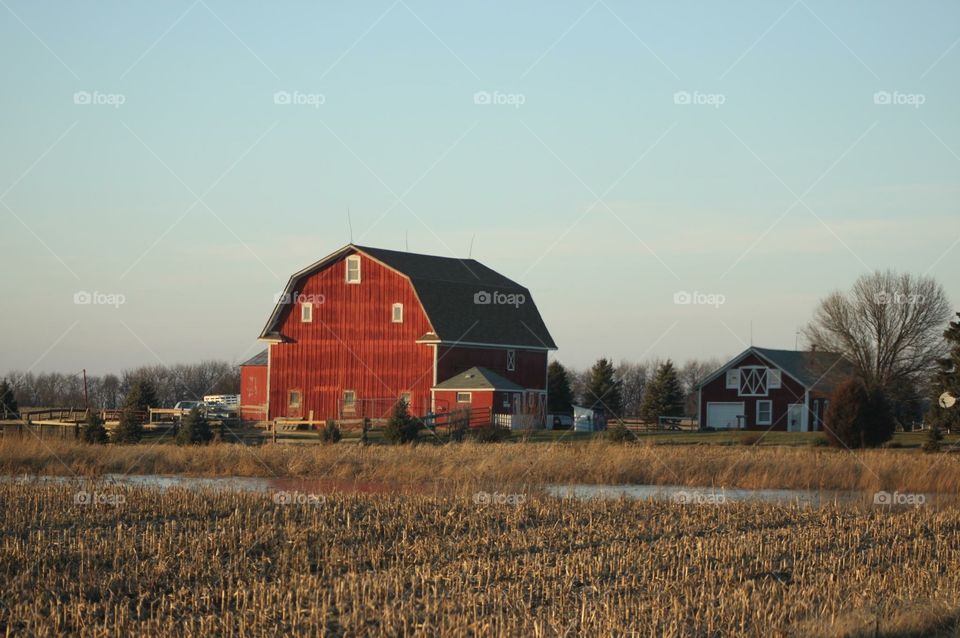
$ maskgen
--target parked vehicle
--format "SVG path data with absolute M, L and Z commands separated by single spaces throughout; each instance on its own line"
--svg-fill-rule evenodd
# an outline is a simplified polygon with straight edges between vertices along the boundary
M 175 404 L 174 409 L 179 410 L 183 412 L 188 412 L 196 407 L 201 407 L 202 403 L 199 401 L 191 401 L 180 401 Z

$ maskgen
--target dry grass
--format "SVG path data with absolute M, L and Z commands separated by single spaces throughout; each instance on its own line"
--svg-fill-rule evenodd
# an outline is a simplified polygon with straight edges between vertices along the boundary
M 960 459 L 955 455 L 928 455 L 906 450 L 874 450 L 857 453 L 820 448 L 791 448 L 617 445 L 599 441 L 573 444 L 469 444 L 362 447 L 353 443 L 328 446 L 265 446 L 253 448 L 229 444 L 183 448 L 170 445 L 91 446 L 65 441 L 22 441 L 11 439 L 0 442 L 0 475 L 39 474 L 94 476 L 105 474 L 178 474 L 200 476 L 237 476 L 292 477 L 411 482 L 488 482 L 504 485 L 533 485 L 563 483 L 681 485 L 710 487 L 779 488 L 874 491 L 879 489 L 950 494 L 960 493 Z
M 328 495 L 320 503 L 279 505 L 266 495 L 153 490 L 89 484 L 82 489 L 126 501 L 119 505 L 75 505 L 76 488 L 67 484 L 0 484 L 0 632 L 8 635 L 157 636 L 358 635 L 668 636 L 955 635 L 960 587 L 960 514 L 955 510 L 800 509 L 766 505 L 688 506 L 665 503 L 617 501 L 577 502 L 528 496 L 522 504 L 477 506 L 468 493 L 442 496 Z

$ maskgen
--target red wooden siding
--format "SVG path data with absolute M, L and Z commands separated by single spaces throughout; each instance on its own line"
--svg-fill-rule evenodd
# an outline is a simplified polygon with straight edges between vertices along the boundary
M 438 365 L 437 382 L 440 383 L 475 366 L 484 367 L 528 389 L 546 390 L 547 352 L 516 349 L 516 366 L 514 371 L 507 371 L 507 348 L 492 348 L 440 345 L 438 351 Z
M 358 403 L 375 399 L 395 399 L 410 391 L 412 411 L 421 413 L 428 408 L 433 377 L 433 346 L 414 342 L 432 329 L 406 277 L 361 254 L 361 283 L 346 284 L 344 258 L 309 277 L 302 283 L 301 298 L 323 300 L 314 306 L 312 323 L 301 323 L 299 302 L 280 322 L 280 331 L 290 342 L 271 345 L 270 417 L 294 417 L 318 420 L 338 418 L 340 401 L 345 390 L 354 390 Z M 302 396 L 300 409 L 288 408 L 288 398 L 290 390 L 299 390 Z M 391 315 L 393 303 L 404 304 L 403 323 L 392 323 Z
M 514 393 L 510 392 L 487 390 L 436 390 L 434 394 L 438 413 L 447 412 L 466 407 L 481 409 L 492 409 L 493 413 L 507 414 L 512 413 L 513 400 L 512 398 Z M 470 403 L 457 403 L 456 396 L 458 392 L 470 392 L 471 399 Z
M 260 366 L 248 365 L 240 367 L 240 405 L 241 419 L 248 420 L 267 420 L 267 388 L 268 384 L 267 371 L 267 366 Z
M 731 362 L 724 368 L 724 372 L 701 388 L 700 423 L 706 425 L 707 405 L 712 402 L 743 402 L 745 415 L 745 427 L 749 429 L 770 430 L 787 430 L 787 405 L 797 403 L 804 404 L 806 388 L 783 371 L 781 378 L 781 389 L 769 389 L 767 396 L 753 397 L 739 395 L 737 389 L 726 389 L 726 370 L 743 366 L 760 365 L 772 368 L 777 367 L 752 353 Z M 757 425 L 757 401 L 772 400 L 772 425 Z M 814 422 L 813 415 L 807 414 L 808 422 L 811 430 Z

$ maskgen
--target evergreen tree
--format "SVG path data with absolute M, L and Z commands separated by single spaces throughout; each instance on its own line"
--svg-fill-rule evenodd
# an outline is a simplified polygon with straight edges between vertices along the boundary
M 90 410 L 87 416 L 86 421 L 81 431 L 81 437 L 84 442 L 91 444 L 103 444 L 108 442 L 108 435 L 103 420 L 98 412 Z
M 116 443 L 137 443 L 142 439 L 143 433 L 143 427 L 140 417 L 132 409 L 125 409 L 120 413 L 119 423 L 117 427 L 113 432 L 110 438 L 111 442 Z
M 622 409 L 622 383 L 617 377 L 612 363 L 605 358 L 600 358 L 592 367 L 587 375 L 587 382 L 584 391 L 583 402 L 585 406 L 595 410 L 602 410 L 611 416 L 620 416 Z
M 933 400 L 928 416 L 931 423 L 951 433 L 960 429 L 960 404 L 956 404 L 950 408 L 942 408 L 939 404 L 939 398 L 944 392 L 948 392 L 960 401 L 960 312 L 957 312 L 958 320 L 950 322 L 943 335 L 948 349 L 947 355 L 937 361 L 937 369 L 933 383 Z
M 123 407 L 126 410 L 132 410 L 139 413 L 146 413 L 150 407 L 158 407 L 159 403 L 156 390 L 152 382 L 145 378 L 141 378 L 134 381 L 124 400 Z
M 572 412 L 573 397 L 568 373 L 565 367 L 557 361 L 552 361 L 548 367 L 548 412 L 552 414 L 566 414 Z
M 825 429 L 828 439 L 832 445 L 851 449 L 878 446 L 892 438 L 896 425 L 890 405 L 882 389 L 878 387 L 869 390 L 861 379 L 851 378 L 840 384 L 833 393 L 825 417 Z
M 384 434 L 388 441 L 395 444 L 402 444 L 416 441 L 422 423 L 417 419 L 409 414 L 407 402 L 401 399 L 395 405 L 392 413 L 385 428 Z
M 683 388 L 677 371 L 672 361 L 669 359 L 657 368 L 653 378 L 646 388 L 640 414 L 641 418 L 648 423 L 659 424 L 659 417 L 663 416 L 678 417 L 683 416 L 685 399 Z
M 19 413 L 18 404 L 14 394 L 14 389 L 5 378 L 0 381 L 0 418 L 19 418 Z
M 208 443 L 213 438 L 213 434 L 205 415 L 200 411 L 199 407 L 193 407 L 183 420 L 176 434 L 175 440 L 178 445 L 201 444 Z

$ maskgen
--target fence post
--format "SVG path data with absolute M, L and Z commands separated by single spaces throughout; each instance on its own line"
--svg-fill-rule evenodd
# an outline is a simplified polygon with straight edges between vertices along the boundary
M 275 419 L 272 423 L 272 435 L 273 443 L 277 443 L 277 420 Z
M 364 417 L 362 425 L 361 445 L 368 445 L 368 433 L 370 426 L 370 417 Z

